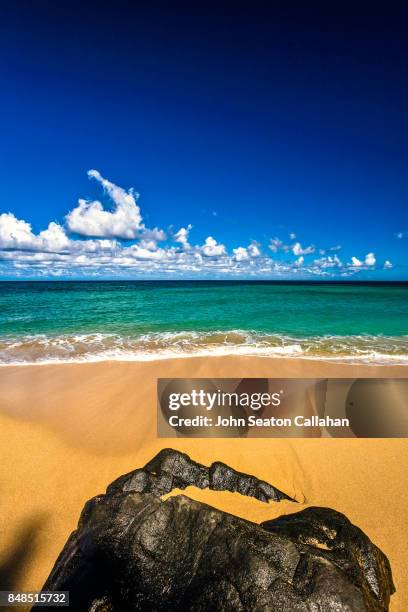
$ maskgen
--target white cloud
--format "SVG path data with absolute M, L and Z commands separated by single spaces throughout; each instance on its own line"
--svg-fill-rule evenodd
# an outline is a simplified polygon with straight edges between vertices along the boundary
M 64 230 L 61 226 L 54 222 L 51 222 L 46 230 L 40 231 L 38 238 L 43 245 L 39 248 L 44 248 L 44 250 L 55 251 L 61 251 L 69 248 L 71 243 Z
M 351 263 L 347 265 L 349 266 L 347 267 L 354 268 L 358 268 L 365 269 L 370 267 L 374 267 L 376 263 L 376 258 L 373 252 L 368 252 L 363 261 L 353 256 L 351 259 Z
M 156 243 L 143 240 L 128 246 L 109 240 L 78 240 L 72 241 L 76 246 L 65 252 L 0 251 L 0 263 L 2 271 L 8 266 L 14 276 L 34 277 L 47 275 L 69 277 L 81 276 L 92 277 L 100 277 L 113 276 L 129 278 L 173 278 L 193 276 L 215 278 L 220 277 L 287 278 L 296 273 L 305 278 L 338 274 L 354 274 L 364 266 L 357 268 L 344 268 L 336 257 L 324 257 L 307 266 L 304 256 L 300 256 L 292 263 L 275 261 L 271 257 L 259 255 L 254 257 L 250 255 L 251 245 L 247 247 L 238 247 L 228 254 L 224 245 L 218 243 L 210 236 L 204 245 L 186 250 L 171 246 L 158 247 Z
M 187 228 L 181 227 L 178 231 L 173 237 L 174 241 L 180 243 L 183 247 L 183 248 L 187 249 L 191 248 L 188 240 L 189 238 L 189 233 L 192 228 L 192 224 L 188 224 Z
M 137 195 L 131 190 L 127 191 L 107 180 L 94 170 L 89 172 L 89 176 L 101 184 L 113 203 L 112 211 L 105 210 L 100 202 L 80 200 L 78 206 L 67 215 L 65 228 L 55 222 L 50 222 L 47 228 L 35 235 L 29 222 L 18 218 L 11 212 L 0 214 L 0 268 L 3 275 L 26 277 L 85 277 L 171 278 L 196 276 L 214 278 L 232 277 L 275 278 L 329 276 L 357 274 L 361 270 L 373 269 L 377 262 L 373 252 L 368 252 L 363 260 L 352 256 L 351 263 L 344 265 L 336 254 L 328 255 L 329 251 L 336 251 L 342 247 L 338 246 L 318 250 L 322 256 L 311 263 L 305 263 L 305 256 L 316 251 L 313 245 L 303 248 L 300 242 L 286 244 L 278 238 L 271 239 L 268 247 L 274 253 L 281 252 L 276 261 L 271 255 L 263 254 L 260 243 L 253 240 L 247 247 L 239 246 L 228 252 L 225 245 L 208 236 L 202 245 L 193 246 L 190 242 L 191 224 L 182 227 L 175 233 L 169 232 L 169 238 L 161 228 L 148 229 L 144 224 L 137 200 Z M 383 267 L 387 269 L 392 267 L 390 260 L 385 260 Z M 287 261 L 278 261 L 285 252 Z M 82 237 L 69 235 L 68 229 Z M 290 233 L 289 238 L 295 241 L 295 233 Z
M 4 213 L 0 215 L 0 248 L 5 249 L 28 250 L 61 251 L 69 248 L 70 244 L 70 240 L 66 235 L 64 230 L 61 226 L 54 222 L 49 223 L 48 228 L 35 235 L 32 231 L 31 225 L 25 221 L 17 219 L 13 213 Z
M 319 249 L 319 254 L 321 255 L 325 255 L 327 251 L 328 252 L 333 252 L 338 251 L 342 249 L 342 246 L 340 245 L 336 245 L 331 247 L 330 247 L 323 249 L 324 248 Z
M 234 258 L 237 262 L 242 261 L 246 261 L 252 258 L 256 259 L 261 256 L 261 253 L 258 242 L 252 241 L 248 247 L 239 247 L 233 249 Z
M 203 254 L 207 257 L 218 257 L 226 254 L 226 250 L 224 244 L 220 244 L 212 237 L 210 236 L 206 238 L 205 243 L 202 249 Z
M 289 234 L 290 241 L 291 240 L 295 240 L 296 238 L 296 234 L 292 232 L 292 233 Z
M 391 261 L 387 260 L 384 263 L 384 269 L 389 269 L 393 268 L 393 265 Z
M 4 213 L 0 215 L 0 246 L 2 249 L 25 248 L 32 248 L 33 242 L 35 238 L 32 232 L 30 224 L 22 220 L 17 219 L 13 213 Z
M 261 252 L 259 246 L 260 246 L 257 242 L 253 241 L 248 247 L 248 252 L 250 256 L 254 258 L 259 257 L 261 256 Z
M 376 261 L 376 259 L 374 253 L 371 252 L 367 254 L 365 258 L 365 264 L 370 267 L 375 265 Z
M 340 259 L 339 259 L 337 255 L 333 255 L 335 256 L 329 256 L 314 260 L 314 265 L 322 269 L 337 267 L 342 267 L 342 263 Z
M 140 245 L 141 244 L 137 244 L 129 247 L 125 247 L 119 255 L 118 262 L 122 258 L 133 257 L 137 259 L 146 260 L 154 260 L 158 261 L 163 260 L 170 256 L 171 250 L 161 249 L 155 249 L 153 250 Z
M 305 248 L 303 248 L 300 242 L 296 242 L 292 247 L 292 251 L 295 256 L 305 255 L 313 253 L 315 250 L 315 246 L 311 245 Z
M 285 243 L 277 237 L 270 239 L 269 248 L 272 252 L 277 252 L 281 250 L 286 253 L 288 253 L 291 247 Z
M 282 248 L 283 246 L 283 242 L 278 238 L 274 238 L 270 240 L 269 248 L 272 252 L 276 252 Z
M 102 185 L 114 204 L 114 208 L 112 212 L 105 210 L 101 202 L 96 200 L 89 202 L 83 199 L 79 199 L 78 206 L 68 213 L 65 220 L 70 231 L 83 236 L 104 237 L 115 237 L 125 239 L 135 239 L 144 228 L 139 207 L 136 202 L 138 195 L 131 189 L 127 191 L 104 178 L 97 170 L 89 170 L 88 176 L 95 179 Z
M 146 249 L 150 251 L 154 251 L 158 249 L 157 243 L 155 240 L 151 239 L 147 239 L 143 238 L 138 244 L 138 246 Z
M 238 247 L 238 248 L 233 249 L 234 256 L 236 261 L 243 261 L 249 259 L 249 256 L 247 248 L 242 247 Z
M 139 236 L 140 237 L 145 240 L 163 241 L 167 239 L 167 237 L 166 232 L 158 228 L 149 229 L 142 226 Z

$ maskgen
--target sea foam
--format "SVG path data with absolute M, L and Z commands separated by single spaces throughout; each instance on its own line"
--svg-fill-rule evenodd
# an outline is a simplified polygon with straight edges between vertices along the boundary
M 176 331 L 158 332 L 128 336 L 100 333 L 52 335 L 32 335 L 0 338 L 0 365 L 12 365 L 109 361 L 148 361 L 161 359 L 232 355 L 255 356 L 269 358 L 277 357 L 315 359 L 374 364 L 408 364 L 408 336 L 374 336 L 370 335 L 348 336 L 329 336 L 297 337 L 239 330 L 217 331 Z

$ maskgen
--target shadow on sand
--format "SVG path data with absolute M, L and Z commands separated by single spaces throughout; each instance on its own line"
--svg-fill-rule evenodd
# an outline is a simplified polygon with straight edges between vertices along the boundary
M 43 530 L 47 517 L 46 513 L 37 514 L 26 520 L 16 533 L 14 544 L 0 562 L 0 590 L 16 590 L 21 580 L 25 568 L 36 551 L 40 542 L 40 535 Z

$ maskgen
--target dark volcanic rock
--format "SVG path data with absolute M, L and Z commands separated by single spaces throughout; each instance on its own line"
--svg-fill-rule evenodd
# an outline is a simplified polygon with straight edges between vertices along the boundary
M 187 454 L 171 449 L 163 449 L 151 461 L 141 468 L 122 476 L 108 486 L 107 493 L 112 495 L 115 491 L 152 493 L 163 495 L 177 488 L 184 489 L 188 486 L 193 485 L 202 489 L 207 488 L 220 491 L 225 490 L 236 492 L 267 502 L 268 500 L 279 501 L 283 499 L 295 501 L 287 495 L 271 485 L 252 476 L 236 471 L 222 462 L 215 462 L 209 468 L 191 460 Z
M 221 463 L 215 463 L 209 468 L 192 461 L 184 454 L 166 448 L 143 468 L 121 477 L 109 486 L 106 494 L 95 497 L 86 504 L 75 532 L 71 535 L 44 586 L 44 590 L 70 590 L 71 606 L 77 611 L 203 611 L 236 611 L 317 612 L 386 611 L 394 588 L 388 560 L 360 529 L 351 524 L 344 515 L 327 508 L 311 508 L 258 525 L 180 495 L 162 501 L 159 497 L 175 488 L 184 488 L 190 485 L 218 490 L 232 490 L 266 501 L 290 498 L 267 483 L 236 471 Z

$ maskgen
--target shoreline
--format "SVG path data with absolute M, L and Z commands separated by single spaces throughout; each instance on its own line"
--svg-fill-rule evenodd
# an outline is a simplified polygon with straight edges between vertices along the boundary
M 241 352 L 230 352 L 220 353 L 203 351 L 203 352 L 171 354 L 161 355 L 160 354 L 140 356 L 132 356 L 128 358 L 121 356 L 116 358 L 108 357 L 61 359 L 55 359 L 36 361 L 0 362 L 0 368 L 50 366 L 73 366 L 110 363 L 125 364 L 142 364 L 159 362 L 207 359 L 248 359 L 295 362 L 300 361 L 337 365 L 341 368 L 345 366 L 355 367 L 402 368 L 408 368 L 408 355 L 384 356 L 384 361 L 370 361 L 364 356 L 359 357 L 354 355 L 340 357 L 329 354 L 323 356 L 312 355 L 264 354 Z
M 289 359 L 296 359 L 350 364 L 385 365 L 408 365 L 408 335 L 356 334 L 347 335 L 317 334 L 302 335 L 232 328 L 223 330 L 216 329 L 195 331 L 182 329 L 177 331 L 139 331 L 136 335 L 118 331 L 66 333 L 14 334 L 0 338 L 0 367 L 8 366 L 98 363 L 109 361 L 124 362 L 136 362 L 165 361 L 177 359 L 216 358 Z
M 381 371 L 386 375 L 399 373 L 399 377 L 405 377 L 408 373 L 408 356 L 404 356 L 407 361 L 402 363 L 367 361 L 363 358 L 359 359 L 354 356 L 347 358 L 330 357 L 326 356 L 322 357 L 301 355 L 267 355 L 231 353 L 220 354 L 208 353 L 198 353 L 190 354 L 184 354 L 160 356 L 156 355 L 145 359 L 131 358 L 127 359 L 119 358 L 114 358 L 59 360 L 55 360 L 32 362 L 24 362 L 0 363 L 0 370 L 27 368 L 73 368 L 112 365 L 127 367 L 151 367 L 156 364 L 177 365 L 185 364 L 187 369 L 194 368 L 200 365 L 203 360 L 208 364 L 227 366 L 231 362 L 242 363 L 246 366 L 250 365 L 252 370 L 255 362 L 263 370 L 268 363 L 278 364 L 278 376 L 282 376 L 281 371 L 287 371 L 292 366 L 295 371 L 304 368 L 307 372 L 312 371 L 321 372 L 321 370 L 331 372 L 326 377 L 342 377 L 345 372 L 354 373 L 352 377 L 361 377 L 375 369 Z M 338 370 L 337 374 L 333 374 L 333 367 Z

